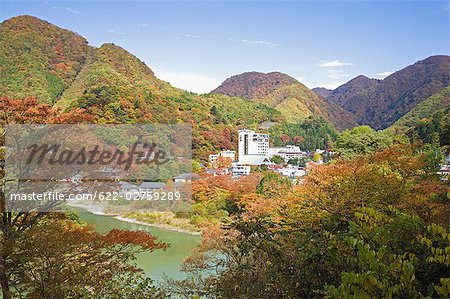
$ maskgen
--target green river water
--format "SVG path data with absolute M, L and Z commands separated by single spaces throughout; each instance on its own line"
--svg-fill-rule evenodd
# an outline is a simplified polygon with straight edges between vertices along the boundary
M 143 230 L 149 232 L 158 238 L 157 240 L 170 244 L 170 247 L 165 251 L 159 250 L 149 253 L 142 253 L 137 256 L 137 266 L 145 271 L 146 275 L 156 281 L 162 281 L 164 275 L 176 279 L 184 278 L 184 273 L 180 272 L 180 268 L 183 261 L 200 242 L 200 236 L 193 235 L 171 231 L 133 223 L 124 222 L 109 216 L 97 215 L 82 210 L 78 210 L 80 219 L 84 221 L 95 225 L 98 232 L 105 233 L 114 228 L 118 229 L 135 230 Z

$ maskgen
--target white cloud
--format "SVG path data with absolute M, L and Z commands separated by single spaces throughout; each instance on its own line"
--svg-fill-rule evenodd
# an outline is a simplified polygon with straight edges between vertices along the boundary
M 272 42 L 268 41 L 260 40 L 251 41 L 253 40 L 242 39 L 241 42 L 248 44 L 257 45 L 273 47 L 275 47 L 279 45 L 280 44 Z
M 197 39 L 201 37 L 200 36 L 192 34 L 185 34 L 184 36 L 188 38 L 193 38 Z
M 74 14 L 79 14 L 80 12 L 80 11 L 73 9 L 69 7 L 67 7 L 66 10 Z
M 195 74 L 183 73 L 161 72 L 155 72 L 156 76 L 161 79 L 168 82 L 174 86 L 180 88 L 193 92 L 200 93 L 206 93 L 211 91 L 220 85 L 221 81 L 219 80 Z
M 144 23 L 140 23 L 142 24 L 138 24 L 137 26 L 140 27 L 148 27 L 148 24 Z
M 118 35 L 122 36 L 126 35 L 124 32 L 120 31 L 116 31 L 113 29 L 107 29 L 107 33 L 108 31 L 109 33 Z
M 395 72 L 389 71 L 385 71 L 387 72 L 378 73 L 377 76 L 381 79 L 383 79 L 390 75 L 394 73 Z
M 347 66 L 351 66 L 354 64 L 352 63 L 346 62 L 342 62 L 339 60 L 334 60 L 330 61 L 324 61 L 318 65 L 321 67 L 336 67 Z

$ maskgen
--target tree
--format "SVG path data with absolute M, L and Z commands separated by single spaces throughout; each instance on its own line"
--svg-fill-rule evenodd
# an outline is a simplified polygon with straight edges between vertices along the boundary
M 217 168 L 227 168 L 231 167 L 232 162 L 233 162 L 231 158 L 227 157 L 219 156 L 221 157 L 218 157 L 215 163 L 217 166 Z
M 376 131 L 368 126 L 359 126 L 350 130 L 346 130 L 338 135 L 336 142 L 334 144 L 335 150 L 343 156 L 349 156 L 374 153 L 375 151 L 387 148 L 395 143 L 406 143 L 404 136 L 395 136 L 389 131 Z
M 318 162 L 320 161 L 322 157 L 321 154 L 320 154 L 316 152 L 315 152 L 313 156 L 313 160 L 314 162 Z
M 299 135 L 293 137 L 294 144 L 298 146 L 299 145 L 303 142 L 304 138 L 301 136 L 297 136 Z
M 321 117 L 311 116 L 299 123 L 280 123 L 270 128 L 270 135 L 273 136 L 273 141 L 276 146 L 281 146 L 287 144 L 280 139 L 283 134 L 289 135 L 296 145 L 301 145 L 302 148 L 309 150 L 314 150 L 318 148 L 327 148 L 337 136 L 336 132 L 328 122 Z M 302 137 L 301 142 L 298 137 Z M 293 139 L 296 138 L 297 142 Z
M 285 144 L 286 144 L 290 142 L 291 140 L 290 136 L 286 134 L 282 134 L 280 137 L 280 138 L 284 145 Z
M 201 170 L 201 166 L 200 163 L 195 160 L 193 160 L 192 163 L 192 172 L 197 173 Z
M 74 109 L 68 112 L 62 112 L 61 110 L 52 108 L 47 104 L 41 104 L 34 98 L 29 97 L 21 99 L 13 99 L 6 97 L 0 97 L 0 122 L 3 127 L 8 124 L 27 124 L 58 123 L 74 123 L 91 122 L 94 118 L 86 114 L 83 109 Z M 31 212 L 13 213 L 5 211 L 4 176 L 4 163 L 2 163 L 0 174 L 2 182 L 2 188 L 0 194 L 0 200 L 2 216 L 0 223 L 1 236 L 2 244 L 0 256 L 0 282 L 2 289 L 4 299 L 11 298 L 9 287 L 9 281 L 7 275 L 7 267 L 6 263 L 10 251 L 6 245 L 18 238 L 25 230 L 38 223 L 40 219 L 44 217 L 46 213 L 38 212 Z M 0 144 L 4 145 L 5 132 L 3 129 L 0 138 Z M 5 158 L 4 149 L 2 149 L 0 158 L 3 162 Z
M 189 279 L 192 288 L 212 297 L 266 298 L 359 297 L 445 297 L 449 290 L 448 264 L 448 189 L 429 168 L 421 149 L 408 145 L 398 145 L 372 154 L 336 160 L 313 169 L 300 185 L 292 187 L 274 173 L 265 173 L 254 195 L 247 195 L 229 224 L 222 226 L 223 231 L 214 238 L 202 240 L 207 246 L 196 253 L 196 259 L 188 262 L 185 268 L 189 273 L 202 269 L 209 269 L 217 273 L 203 277 L 199 285 Z
M 275 155 L 269 160 L 274 163 L 280 165 L 284 164 L 284 160 L 281 156 L 277 155 Z
M 288 160 L 287 164 L 288 164 L 301 167 L 306 167 L 306 165 L 307 159 L 305 158 L 299 158 L 295 157 L 297 158 L 292 158 Z
M 448 254 L 443 253 L 450 249 L 449 231 L 440 225 L 425 226 L 417 216 L 400 212 L 397 208 L 390 207 L 385 212 L 370 208 L 363 208 L 355 214 L 355 221 L 350 223 L 350 236 L 346 239 L 349 247 L 356 249 L 356 256 L 352 257 L 352 261 L 357 266 L 355 271 L 342 273 L 341 283 L 338 287 L 330 286 L 325 287 L 327 291 L 333 298 L 354 297 L 365 297 L 388 298 L 399 297 L 416 298 L 428 296 L 444 297 L 449 295 L 450 289 L 448 274 L 449 263 Z
M 271 198 L 285 195 L 291 187 L 291 181 L 288 179 L 276 173 L 269 171 L 264 174 L 259 183 L 256 189 L 256 193 L 261 194 L 268 198 Z
M 292 158 L 288 160 L 287 164 L 295 166 L 298 166 L 299 162 L 299 158 L 297 156 L 296 158 Z
M 94 227 L 78 223 L 64 214 L 52 214 L 35 226 L 24 232 L 14 246 L 8 261 L 8 275 L 14 283 L 15 295 L 25 296 L 29 298 L 85 298 L 89 297 L 104 298 L 110 298 L 116 296 L 123 298 L 161 298 L 164 294 L 153 286 L 152 282 L 144 277 L 142 271 L 136 268 L 133 263 L 138 253 L 166 248 L 167 244 L 156 242 L 156 238 L 143 231 L 127 231 L 115 229 L 104 235 L 95 232 Z

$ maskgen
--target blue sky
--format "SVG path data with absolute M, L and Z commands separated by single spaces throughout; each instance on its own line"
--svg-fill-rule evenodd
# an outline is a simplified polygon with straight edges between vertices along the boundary
M 81 34 L 94 46 L 112 42 L 123 47 L 142 60 L 161 78 L 178 87 L 197 92 L 207 92 L 219 85 L 226 77 L 248 71 L 280 71 L 295 77 L 310 88 L 320 86 L 334 88 L 360 74 L 375 78 L 383 78 L 388 74 L 429 56 L 439 54 L 449 54 L 449 1 L 417 1 L 234 1 L 230 2 L 214 1 L 168 1 L 164 2 L 152 1 L 58 1 L 0 1 L 0 20 L 23 14 L 30 14 Z

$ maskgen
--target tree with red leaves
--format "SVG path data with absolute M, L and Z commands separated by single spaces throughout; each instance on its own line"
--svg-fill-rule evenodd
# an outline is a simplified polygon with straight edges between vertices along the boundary
M 167 248 L 166 244 L 156 242 L 156 238 L 146 232 L 113 230 L 104 236 L 95 232 L 94 227 L 82 225 L 66 214 L 31 211 L 27 212 L 9 212 L 5 210 L 5 195 L 4 191 L 5 177 L 4 163 L 1 163 L 0 174 L 2 185 L 0 193 L 0 208 L 2 215 L 0 222 L 0 283 L 4 299 L 9 299 L 19 294 L 28 298 L 82 298 L 146 298 L 151 297 L 159 298 L 164 295 L 153 287 L 151 280 L 145 279 L 141 271 L 132 264 L 137 253 Z M 2 126 L 0 130 L 0 160 L 5 161 L 5 126 L 12 124 L 67 124 L 92 123 L 97 120 L 82 109 L 73 109 L 66 112 L 46 104 L 39 103 L 35 98 L 12 99 L 7 97 L 0 97 L 0 122 Z

